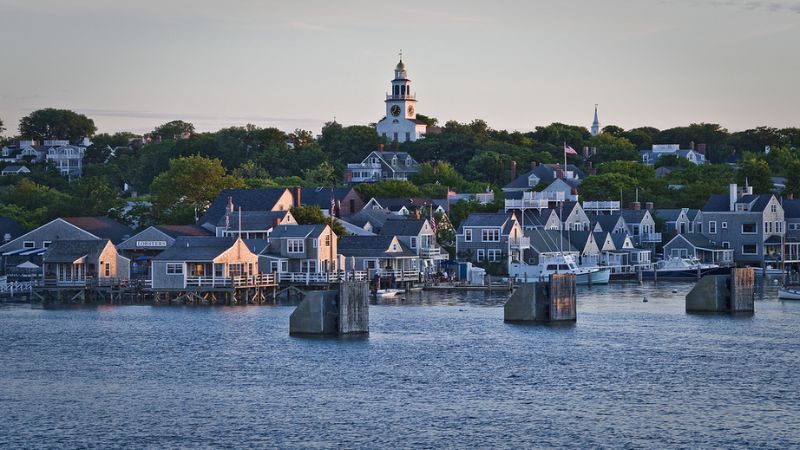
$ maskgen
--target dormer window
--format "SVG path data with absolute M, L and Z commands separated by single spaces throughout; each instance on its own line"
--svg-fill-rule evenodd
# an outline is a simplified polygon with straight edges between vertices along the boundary
M 394 156 L 391 161 L 392 166 L 396 166 L 398 164 L 398 160 L 396 156 Z
M 534 175 L 530 175 L 528 179 L 528 187 L 533 187 L 537 185 L 539 181 L 538 177 L 537 177 Z
M 406 159 L 406 164 L 407 166 L 411 166 L 412 164 L 412 158 L 409 156 L 407 156 Z

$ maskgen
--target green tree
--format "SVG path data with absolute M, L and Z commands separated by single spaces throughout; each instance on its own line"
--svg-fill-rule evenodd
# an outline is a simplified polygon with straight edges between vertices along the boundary
M 602 133 L 606 133 L 616 137 L 625 137 L 625 130 L 622 128 L 618 126 L 612 125 L 608 125 L 604 127 L 603 127 L 601 131 Z
M 331 222 L 330 217 L 326 217 L 322 212 L 319 206 L 315 205 L 303 205 L 303 206 L 291 208 L 291 213 L 299 225 L 300 224 L 323 224 L 331 226 Z M 348 233 L 338 220 L 334 220 L 332 226 L 333 231 L 340 237 Z
M 783 193 L 785 195 L 790 195 L 795 198 L 800 198 L 800 161 L 795 160 L 792 164 L 788 169 L 788 174 L 787 179 L 786 186 Z
M 637 180 L 627 175 L 616 173 L 607 173 L 588 177 L 582 182 L 580 187 L 581 197 L 587 200 L 598 200 L 619 199 L 621 191 L 625 196 L 622 201 L 628 201 L 633 199 L 637 185 Z
M 401 180 L 387 180 L 375 183 L 364 183 L 358 184 L 355 188 L 361 198 L 367 201 L 372 198 L 395 198 L 406 197 L 404 198 L 419 197 L 422 195 L 419 187 L 409 181 Z
M 466 189 L 469 184 L 447 161 L 439 161 L 434 163 L 427 162 L 420 164 L 419 171 L 410 177 L 410 181 L 418 185 L 437 184 L 454 189 L 461 190 Z
M 69 110 L 61 109 L 47 108 L 34 111 L 20 120 L 19 131 L 22 137 L 38 140 L 57 139 L 75 141 L 84 137 L 90 137 L 96 132 L 96 127 L 92 119 Z
M 84 176 L 74 184 L 73 189 L 75 198 L 81 199 L 81 211 L 83 215 L 88 215 L 92 216 L 101 215 L 103 216 L 108 215 L 111 209 L 121 207 L 122 201 L 119 196 L 119 190 L 113 187 L 106 176 Z
M 753 192 L 761 194 L 769 193 L 773 187 L 770 168 L 767 162 L 753 154 L 747 153 L 736 174 L 737 183 L 741 185 L 749 185 L 753 187 Z
M 361 162 L 370 151 L 378 150 L 380 144 L 384 143 L 384 139 L 378 135 L 374 127 L 362 126 L 352 126 L 344 127 L 336 122 L 328 122 L 323 126 L 321 135 L 318 143 L 324 153 L 333 163 L 338 172 L 344 171 L 347 163 Z
M 431 127 L 435 127 L 438 123 L 438 119 L 434 117 L 421 114 L 417 114 L 416 117 L 417 120 L 422 122 L 427 125 L 425 126 Z
M 4 128 L 2 119 L 0 117 L 0 134 L 2 134 L 5 130 L 5 128 Z
M 156 177 L 151 184 L 150 191 L 153 197 L 153 205 L 158 217 L 170 223 L 191 223 L 204 212 L 222 190 L 230 188 L 240 188 L 244 186 L 243 181 L 227 174 L 219 159 L 209 159 L 198 155 L 170 160 L 169 169 Z
M 657 142 L 657 138 L 660 132 L 659 129 L 651 127 L 641 127 L 632 129 L 626 131 L 622 136 L 626 138 L 634 145 L 637 150 L 651 149 L 653 144 Z
M 639 155 L 634 145 L 628 139 L 616 137 L 610 134 L 605 133 L 601 133 L 595 136 L 590 139 L 590 146 L 597 148 L 597 154 L 591 157 L 593 162 L 598 163 L 618 160 L 639 161 Z
M 333 186 L 339 184 L 334 167 L 331 163 L 324 161 L 315 167 L 304 171 L 304 185 L 311 187 L 320 187 Z
M 193 124 L 180 120 L 174 120 L 156 127 L 152 133 L 153 136 L 157 136 L 164 140 L 172 140 L 181 138 L 185 134 L 190 135 L 194 133 L 195 129 Z
M 28 178 L 22 178 L 15 184 L 9 187 L 3 196 L 3 202 L 10 205 L 14 205 L 26 212 L 34 212 L 24 216 L 24 220 L 38 226 L 59 216 L 68 216 L 80 211 L 80 205 L 76 203 L 74 198 L 69 195 L 52 188 L 37 183 Z

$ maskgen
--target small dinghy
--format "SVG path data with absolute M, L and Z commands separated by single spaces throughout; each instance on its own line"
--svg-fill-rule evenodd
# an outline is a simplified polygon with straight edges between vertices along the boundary
M 375 296 L 378 298 L 392 298 L 403 292 L 403 290 L 399 289 L 380 289 L 375 292 Z

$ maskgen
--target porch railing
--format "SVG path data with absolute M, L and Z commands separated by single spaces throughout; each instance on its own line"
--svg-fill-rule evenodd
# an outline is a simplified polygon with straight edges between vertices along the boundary
M 267 286 L 276 284 L 276 276 L 270 273 L 268 274 L 261 274 L 230 277 L 217 277 L 199 276 L 187 277 L 186 282 L 187 287 L 233 287 L 256 286 Z

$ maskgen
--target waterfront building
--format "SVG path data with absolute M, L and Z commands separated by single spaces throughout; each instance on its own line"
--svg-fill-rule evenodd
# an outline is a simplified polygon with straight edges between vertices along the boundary
M 437 242 L 436 235 L 431 225 L 430 219 L 398 219 L 386 221 L 379 234 L 385 236 L 396 236 L 400 242 L 401 242 L 417 254 L 418 262 L 417 266 L 422 271 L 435 272 L 442 261 L 449 259 L 449 255 Z
M 171 246 L 152 259 L 152 288 L 156 290 L 177 291 L 193 288 L 230 286 L 235 283 L 234 279 L 252 278 L 259 273 L 259 257 L 249 249 L 241 238 L 182 236 L 177 238 Z
M 43 254 L 42 267 L 43 282 L 45 287 L 85 287 L 91 283 L 102 285 L 106 283 L 112 283 L 112 280 L 126 280 L 130 278 L 130 260 L 118 254 L 117 250 L 111 241 L 107 239 L 95 239 L 91 240 L 58 240 L 52 243 Z
M 220 218 L 215 229 L 215 235 L 220 237 L 225 236 L 232 237 L 239 236 L 245 239 L 267 239 L 274 228 L 281 225 L 297 225 L 296 221 L 289 210 L 282 211 L 227 211 L 224 217 Z
M 664 258 L 697 258 L 701 263 L 717 264 L 723 266 L 728 266 L 734 264 L 734 250 L 730 248 L 725 248 L 713 242 L 704 235 L 697 233 L 678 233 L 671 240 L 664 245 L 663 250 Z
M 117 245 L 117 249 L 121 254 L 129 259 L 131 263 L 130 273 L 133 279 L 151 279 L 151 259 L 173 245 L 177 238 L 193 236 L 195 237 L 212 236 L 210 231 L 197 225 L 155 225 L 149 227 Z
M 523 251 L 529 244 L 517 219 L 515 214 L 499 213 L 473 213 L 463 220 L 456 234 L 456 255 L 461 260 L 470 261 L 477 264 L 496 263 L 502 265 L 502 271 L 506 271 L 509 261 L 521 261 Z
M 339 261 L 338 244 L 337 236 L 327 224 L 299 225 L 279 225 L 273 228 L 267 240 L 268 245 L 264 251 L 259 252 L 259 257 L 262 262 L 262 271 L 278 273 L 325 273 L 339 270 L 342 266 Z
M 651 150 L 640 150 L 640 156 L 642 163 L 650 165 L 654 165 L 659 158 L 666 155 L 674 156 L 681 159 L 685 159 L 694 164 L 699 165 L 705 164 L 705 154 L 692 148 L 690 149 L 680 149 L 680 144 L 653 144 Z
M 525 230 L 524 235 L 528 244 L 523 250 L 523 259 L 527 264 L 534 265 L 551 258 L 561 255 L 567 255 L 575 257 L 576 262 L 579 259 L 581 251 L 573 245 L 569 238 L 562 235 L 561 231 L 553 230 Z
M 535 230 L 539 229 L 544 230 L 561 230 L 561 222 L 557 213 L 551 208 L 545 208 L 543 209 L 525 209 L 520 215 L 520 225 L 523 230 Z
M 652 215 L 664 223 L 662 233 L 672 236 L 676 234 L 681 234 L 693 232 L 692 227 L 692 222 L 688 217 L 689 208 L 678 208 L 674 209 L 656 209 L 652 211 Z
M 737 264 L 760 264 L 768 262 L 778 263 L 782 258 L 783 250 L 792 254 L 791 259 L 797 259 L 797 245 L 790 245 L 795 249 L 781 249 L 786 245 L 785 234 L 784 208 L 773 194 L 752 194 L 752 187 L 738 189 L 736 184 L 730 184 L 728 194 L 712 195 L 702 209 L 702 228 L 699 232 L 711 241 L 712 245 L 734 250 L 734 258 Z
M 419 164 L 411 155 L 406 152 L 392 151 L 383 151 L 383 145 L 379 151 L 373 151 L 359 163 L 354 163 L 348 164 L 345 179 L 346 183 L 351 183 L 376 182 L 386 180 L 408 180 L 409 176 L 419 171 Z
M 370 281 L 376 274 L 382 277 L 394 278 L 395 281 L 410 281 L 419 280 L 420 272 L 417 253 L 393 235 L 379 235 L 375 236 L 344 236 L 339 241 L 339 251 L 343 257 L 345 271 L 366 271 Z
M 415 141 L 426 134 L 427 124 L 417 119 L 416 104 L 416 94 L 411 92 L 411 82 L 408 78 L 406 67 L 401 58 L 394 70 L 394 78 L 391 82 L 391 92 L 386 94 L 385 101 L 385 117 L 377 122 L 376 129 L 378 134 L 388 141 L 399 143 L 410 141 Z
M 649 209 L 639 209 L 636 201 L 634 209 L 624 209 L 620 211 L 621 217 L 624 219 L 628 232 L 635 244 L 640 246 L 653 245 L 661 243 L 662 237 L 661 233 L 655 231 L 655 221 L 651 214 Z
M 591 224 L 590 227 L 593 232 L 603 232 L 616 234 L 621 233 L 628 233 L 627 223 L 621 213 L 618 210 L 617 213 L 593 215 L 589 216 Z

